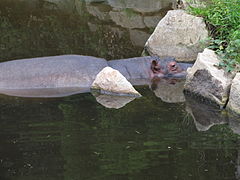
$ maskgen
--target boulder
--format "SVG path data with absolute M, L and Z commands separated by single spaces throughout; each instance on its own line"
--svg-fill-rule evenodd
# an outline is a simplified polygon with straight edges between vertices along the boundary
M 101 93 L 106 94 L 130 96 L 136 97 L 140 97 L 141 96 L 133 87 L 130 82 L 128 82 L 126 78 L 118 71 L 110 67 L 105 67 L 104 69 L 97 74 L 96 78 L 93 83 L 91 87 L 91 89 L 96 90 L 100 90 Z
M 208 31 L 204 22 L 202 18 L 193 16 L 188 14 L 182 10 L 170 10 L 166 15 L 158 24 L 153 33 L 148 40 L 145 45 L 145 49 L 152 55 L 157 55 L 161 57 L 171 56 L 176 58 L 179 61 L 194 61 L 196 58 L 198 53 L 203 50 L 200 46 L 200 41 L 205 40 L 208 36 Z
M 234 79 L 233 79 L 230 92 L 229 101 L 227 105 L 227 108 L 238 114 L 240 114 L 240 73 L 237 73 Z
M 221 107 L 225 106 L 228 99 L 229 92 L 233 74 L 227 73 L 222 69 L 219 69 L 215 66 L 218 65 L 220 61 L 214 51 L 207 49 L 205 49 L 203 53 L 199 53 L 196 61 L 192 68 L 187 70 L 187 74 L 185 86 L 184 85 L 185 92 L 196 95 L 202 97 L 205 99 L 215 103 Z

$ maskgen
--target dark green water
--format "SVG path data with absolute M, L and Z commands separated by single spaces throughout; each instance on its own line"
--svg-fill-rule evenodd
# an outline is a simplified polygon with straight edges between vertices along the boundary
M 97 103 L 91 94 L 82 94 L 60 99 L 40 99 L 2 98 L 0 106 L 1 111 L 0 132 L 0 173 L 2 179 L 110 179 L 161 179 L 165 180 L 170 179 L 237 179 L 239 162 L 238 152 L 240 139 L 238 135 L 234 134 L 227 124 L 213 126 L 209 130 L 200 132 L 196 128 L 198 122 L 207 128 L 212 122 L 206 119 L 201 119 L 196 123 L 186 112 L 184 103 L 171 104 L 163 102 L 146 88 L 139 88 L 144 97 L 133 101 L 119 110 L 108 109 Z
M 181 92 L 182 82 L 166 84 L 160 83 L 154 93 L 147 87 L 139 87 L 138 91 L 144 96 L 130 102 L 125 106 L 119 109 L 108 109 L 96 101 L 95 97 L 90 94 L 81 94 L 63 98 L 40 99 L 0 96 L 0 179 L 7 180 L 59 180 L 63 179 L 68 180 L 92 179 L 109 180 L 172 180 L 176 179 L 187 180 L 208 180 L 239 179 L 240 175 L 240 128 L 239 119 L 226 114 L 213 107 L 189 99 L 185 102 L 184 96 Z M 44 56 L 62 54 L 77 54 L 90 55 L 110 59 L 140 56 L 145 40 L 151 33 L 154 27 L 150 23 L 151 18 L 161 17 L 171 6 L 171 2 L 152 0 L 148 2 L 132 0 L 111 0 L 100 3 L 87 4 L 79 0 L 52 1 L 36 0 L 29 1 L 1 0 L 0 5 L 0 57 L 2 61 L 20 58 Z M 114 14 L 122 17 L 123 20 L 118 20 Z

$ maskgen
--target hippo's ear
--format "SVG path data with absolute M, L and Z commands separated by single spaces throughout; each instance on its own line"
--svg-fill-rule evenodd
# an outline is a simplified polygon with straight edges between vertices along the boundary
M 158 65 L 158 62 L 156 60 L 152 60 L 152 66 L 154 66 Z
M 158 61 L 154 60 L 153 60 L 151 64 L 151 70 L 154 72 L 160 71 L 160 68 L 161 70 L 159 63 L 158 65 Z

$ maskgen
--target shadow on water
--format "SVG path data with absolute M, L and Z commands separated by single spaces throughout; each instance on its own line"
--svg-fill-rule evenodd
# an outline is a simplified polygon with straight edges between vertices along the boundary
M 147 87 L 136 87 L 143 96 L 129 102 L 122 99 L 116 104 L 111 104 L 114 98 L 110 97 L 96 96 L 96 98 L 89 93 L 78 94 L 66 97 L 38 98 L 27 98 L 4 96 L 0 96 L 0 179 L 22 179 L 27 180 L 44 179 L 48 180 L 73 179 L 110 179 L 134 179 L 138 180 L 153 179 L 171 180 L 176 179 L 212 180 L 219 179 L 239 179 L 240 174 L 239 145 L 240 139 L 239 135 L 240 129 L 238 118 L 225 114 L 214 108 L 185 97 L 182 92 L 184 81 L 161 79 L 150 86 L 152 91 Z M 0 7 L 0 55 L 2 61 L 21 58 L 55 55 L 60 54 L 76 54 L 89 55 L 113 59 L 138 56 L 141 52 L 145 41 L 159 20 L 171 6 L 171 1 L 148 0 L 123 0 L 119 1 L 109 0 L 101 0 L 97 2 L 74 0 L 35 0 L 29 1 L 1 0 Z M 58 93 L 61 96 L 69 95 L 67 89 L 55 90 L 45 90 L 40 93 L 54 94 Z M 79 90 L 71 89 L 73 95 Z M 26 96 L 26 90 L 21 93 Z

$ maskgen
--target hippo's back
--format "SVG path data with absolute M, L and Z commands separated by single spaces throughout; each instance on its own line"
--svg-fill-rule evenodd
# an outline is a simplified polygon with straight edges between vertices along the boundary
M 113 68 L 116 69 L 122 73 L 131 83 L 135 85 L 139 85 L 146 84 L 147 80 L 148 82 L 150 77 L 149 71 L 150 73 L 150 68 L 152 60 L 152 57 L 148 56 L 144 57 L 138 57 L 125 59 L 115 60 L 108 61 L 108 65 Z
M 64 55 L 60 56 L 45 57 L 28 59 L 17 60 L 1 63 L 0 64 L 0 89 L 22 89 L 45 88 L 50 88 L 73 87 L 89 87 L 94 80 L 98 72 L 108 65 L 104 59 L 89 56 L 71 55 Z
M 113 68 L 119 70 L 127 79 L 144 78 L 149 78 L 149 70 L 151 65 L 152 57 L 148 56 L 144 57 L 138 57 L 125 59 L 115 60 L 108 61 L 108 65 Z

